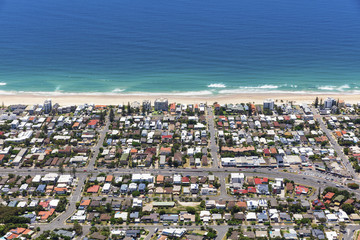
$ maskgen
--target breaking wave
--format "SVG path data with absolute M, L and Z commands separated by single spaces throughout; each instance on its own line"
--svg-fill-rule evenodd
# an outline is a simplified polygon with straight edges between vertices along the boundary
M 211 88 L 224 88 L 227 86 L 225 84 L 221 83 L 212 83 L 214 84 L 210 84 L 206 87 Z
M 350 87 L 349 85 L 345 84 L 346 85 L 338 86 L 329 85 L 327 86 L 320 86 L 316 88 L 319 90 L 334 91 L 344 91 L 345 89 L 349 89 Z
M 126 89 L 115 88 L 115 89 L 111 92 L 116 93 L 124 92 Z

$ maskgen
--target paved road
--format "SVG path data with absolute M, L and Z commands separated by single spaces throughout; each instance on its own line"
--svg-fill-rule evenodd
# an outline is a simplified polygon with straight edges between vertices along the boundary
M 148 228 L 147 226 L 146 230 L 150 231 L 149 232 L 145 239 L 146 240 L 150 240 L 154 233 L 155 233 L 155 229 L 153 228 Z
M 237 226 L 221 225 L 216 225 L 211 227 L 217 231 L 217 235 L 216 240 L 220 240 L 224 239 L 225 236 L 228 231 L 229 228 L 231 227 L 235 227 Z
M 319 122 L 321 130 L 325 133 L 329 140 L 332 146 L 336 152 L 338 157 L 340 157 L 344 165 L 347 169 L 348 173 L 352 176 L 354 180 L 359 180 L 358 174 L 355 172 L 347 156 L 343 153 L 343 149 L 342 148 L 338 143 L 331 132 L 327 127 L 324 122 L 322 118 L 318 113 L 317 115 L 317 110 L 314 108 L 312 108 L 312 112 L 314 113 L 314 118 Z
M 360 225 L 356 224 L 349 224 L 348 226 L 347 224 L 345 229 L 346 233 L 345 232 L 343 238 L 344 240 L 353 239 L 355 231 L 359 230 L 360 229 Z
M 135 168 L 133 169 L 120 169 L 112 171 L 111 170 L 111 174 L 117 175 L 139 173 L 150 173 L 155 175 L 160 174 L 167 176 L 180 172 L 184 175 L 195 176 L 203 176 L 207 175 L 211 171 L 214 175 L 220 179 L 221 187 L 221 192 L 224 193 L 224 186 L 225 179 L 231 172 L 244 172 L 248 176 L 266 176 L 274 178 L 276 177 L 285 178 L 293 180 L 298 183 L 312 186 L 324 188 L 326 186 L 335 186 L 339 183 L 327 180 L 324 178 L 318 178 L 314 176 L 284 172 L 280 169 L 272 169 L 272 170 L 260 168 L 256 169 L 252 168 L 242 168 L 241 171 L 237 168 L 208 168 L 203 170 L 201 169 L 191 169 L 187 168 L 181 169 L 143 169 Z M 0 169 L 0 175 L 5 176 L 11 173 L 15 173 L 22 176 L 40 174 L 45 174 L 48 172 L 57 172 L 57 169 L 45 169 L 45 171 L 37 170 L 32 170 L 30 173 L 26 170 L 22 171 L 21 169 L 16 170 L 14 169 L 8 169 L 7 168 L 5 172 L 4 169 Z M 108 169 L 100 169 L 84 172 L 80 172 L 76 173 L 76 177 L 82 177 L 86 178 L 90 174 L 97 174 L 101 172 L 106 172 L 110 173 Z M 341 186 L 345 189 L 358 195 L 359 191 L 350 189 L 345 186 Z M 69 169 L 69 173 L 71 173 L 71 169 Z
M 110 123 L 109 117 L 107 116 L 106 115 L 105 126 L 100 130 L 99 135 L 99 140 L 92 150 L 92 156 L 89 162 L 88 166 L 88 170 L 90 171 L 94 170 L 97 157 L 99 153 L 100 149 L 103 145 L 106 135 L 106 134 L 108 131 Z
M 216 140 L 216 132 L 214 124 L 214 118 L 213 109 L 210 107 L 208 107 L 207 110 L 207 115 L 208 129 L 210 133 L 210 149 L 213 161 L 213 168 L 216 168 L 220 167 L 220 163 L 218 159 L 218 146 Z
M 216 177 L 218 177 L 220 181 L 221 186 L 220 187 L 220 199 L 221 197 L 223 201 L 224 200 L 230 197 L 229 196 L 227 193 L 226 186 L 226 180 L 227 174 L 219 176 L 219 174 L 216 174 Z

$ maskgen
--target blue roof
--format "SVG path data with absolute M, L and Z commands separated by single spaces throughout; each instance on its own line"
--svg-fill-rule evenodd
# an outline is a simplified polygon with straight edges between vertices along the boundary
M 145 190 L 146 186 L 144 183 L 140 183 L 138 189 L 141 190 Z
M 28 218 L 32 218 L 36 217 L 36 215 L 32 213 L 30 213 L 22 215 L 22 217 Z
M 166 215 L 162 215 L 160 216 L 161 220 L 166 221 L 170 221 L 177 222 L 178 220 L 178 215 L 172 214 L 164 214 Z
M 44 191 L 46 187 L 46 185 L 44 184 L 42 184 L 37 187 L 37 191 Z
M 9 202 L 8 207 L 15 207 L 17 205 L 18 201 L 14 200 Z
M 139 212 L 134 212 L 130 213 L 130 216 L 128 217 L 133 218 L 138 218 L 139 216 Z
M 258 217 L 257 215 L 258 219 L 267 220 L 268 218 L 267 213 L 266 215 L 266 211 L 265 213 L 261 212 L 263 213 L 258 213 Z
M 129 237 L 135 237 L 140 234 L 140 230 L 126 230 L 126 236 Z
M 258 186 L 257 184 L 257 189 L 261 194 L 265 194 L 269 193 L 269 188 L 267 184 L 259 184 Z

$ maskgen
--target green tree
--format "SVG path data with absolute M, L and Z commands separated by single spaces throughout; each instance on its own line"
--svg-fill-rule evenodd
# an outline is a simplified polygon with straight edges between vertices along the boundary
M 122 106 L 122 115 L 125 115 L 126 108 L 124 103 Z
M 42 128 L 42 130 L 46 135 L 48 132 L 48 130 L 46 125 L 44 124 Z
M 319 100 L 318 97 L 316 97 L 314 105 L 315 105 L 315 108 L 317 108 L 319 104 Z
M 359 185 L 355 183 L 348 183 L 348 187 L 351 189 L 359 189 Z
M 109 118 L 112 123 L 114 120 L 114 113 L 113 108 L 110 109 Z
M 133 197 L 136 197 L 140 195 L 140 192 L 138 191 L 133 191 L 132 194 Z
M 104 113 L 102 110 L 100 113 L 100 119 L 99 119 L 101 123 L 103 123 L 105 119 Z
M 216 238 L 217 234 L 215 230 L 211 228 L 206 229 L 208 230 L 207 237 L 207 238 L 212 239 Z
M 191 214 L 195 214 L 196 213 L 196 209 L 193 207 L 189 207 L 191 206 L 187 207 L 186 206 L 186 211 Z
M 59 173 L 63 174 L 64 173 L 64 169 L 62 164 L 60 164 L 59 167 L 58 172 L 59 170 Z
M 351 214 L 354 213 L 354 206 L 350 204 L 346 204 L 348 203 L 344 204 L 343 204 L 342 208 L 344 212 L 345 211 L 347 214 Z
M 131 113 L 131 107 L 129 101 L 128 103 L 127 109 L 129 116 Z
M 75 222 L 73 227 L 75 232 L 77 235 L 81 235 L 83 231 L 82 226 L 77 222 Z

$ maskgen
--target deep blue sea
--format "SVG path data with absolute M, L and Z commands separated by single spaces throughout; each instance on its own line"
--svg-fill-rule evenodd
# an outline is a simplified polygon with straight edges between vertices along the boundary
M 134 93 L 138 92 L 155 93 L 168 93 L 196 95 L 250 92 L 337 92 L 352 93 L 360 91 L 360 0 L 229 0 L 225 1 L 213 0 L 107 0 L 103 1 L 95 0 L 0 0 L 0 91 L 96 93 Z

